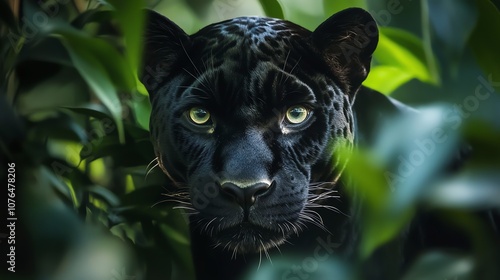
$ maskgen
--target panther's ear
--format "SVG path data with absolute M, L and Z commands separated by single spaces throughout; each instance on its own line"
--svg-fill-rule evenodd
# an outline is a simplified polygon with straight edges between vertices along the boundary
M 170 74 L 179 57 L 183 56 L 184 50 L 190 46 L 190 38 L 182 29 L 170 20 L 154 11 L 150 10 L 145 10 L 146 18 L 144 37 L 143 62 L 140 77 L 141 81 L 151 95 L 160 83 Z
M 349 8 L 335 14 L 322 23 L 312 34 L 312 38 L 314 46 L 333 71 L 346 85 L 348 90 L 354 93 L 365 79 L 370 69 L 370 64 L 372 55 L 378 43 L 378 29 L 375 21 L 371 15 L 366 11 L 360 8 Z

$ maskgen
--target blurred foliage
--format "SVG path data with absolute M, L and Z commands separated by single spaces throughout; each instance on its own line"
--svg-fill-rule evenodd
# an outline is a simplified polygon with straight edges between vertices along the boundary
M 352 5 L 369 9 L 381 27 L 380 44 L 375 54 L 371 73 L 365 84 L 409 104 L 421 107 L 422 114 L 413 118 L 393 120 L 380 130 L 377 143 L 371 149 L 365 148 L 354 154 L 347 169 L 365 196 L 367 206 L 362 215 L 363 232 L 358 260 L 348 263 L 332 258 L 316 271 L 317 279 L 329 279 L 322 275 L 336 275 L 334 279 L 356 279 L 365 262 L 380 247 L 394 239 L 408 223 L 417 210 L 425 209 L 464 232 L 474 245 L 471 252 L 434 251 L 422 256 L 408 271 L 404 279 L 498 279 L 499 244 L 485 230 L 486 225 L 472 215 L 474 211 L 500 209 L 500 117 L 499 113 L 500 61 L 500 19 L 498 1 L 480 0 L 401 1 L 381 0 L 368 1 L 292 0 L 262 1 L 230 0 L 110 1 L 85 0 L 13 1 L 1 0 L 0 5 L 0 92 L 0 163 L 15 162 L 17 173 L 17 213 L 23 222 L 19 230 L 16 274 L 0 273 L 2 279 L 194 279 L 185 215 L 167 203 L 160 203 L 167 180 L 160 170 L 151 165 L 154 156 L 148 133 L 150 107 L 146 91 L 137 78 L 142 43 L 143 7 L 155 8 L 191 33 L 209 23 L 240 15 L 254 14 L 285 18 L 312 29 L 335 12 Z M 457 174 L 443 176 L 442 172 L 456 148 L 465 141 L 472 145 L 475 154 Z M 271 269 L 265 264 L 253 279 L 281 279 L 277 272 L 282 267 L 287 270 L 296 260 L 276 260 Z M 446 138 L 445 142 L 433 141 L 434 151 L 427 153 L 416 141 L 424 142 L 433 139 L 437 128 Z M 422 162 L 411 165 L 416 151 L 423 155 Z

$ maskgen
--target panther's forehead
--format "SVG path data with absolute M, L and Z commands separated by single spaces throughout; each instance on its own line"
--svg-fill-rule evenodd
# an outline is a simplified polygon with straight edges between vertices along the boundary
M 278 19 L 262 17 L 240 17 L 213 24 L 206 27 L 191 36 L 194 43 L 194 47 L 204 60 L 210 59 L 211 63 L 218 63 L 214 59 L 221 57 L 239 62 L 255 60 L 264 61 L 284 61 L 296 44 L 302 41 L 306 37 L 310 35 L 310 31 L 288 21 Z
M 190 36 L 192 44 L 187 51 L 188 58 L 183 65 L 183 71 L 177 72 L 193 85 L 187 92 L 191 92 L 208 100 L 216 100 L 218 111 L 227 111 L 234 116 L 236 110 L 242 119 L 255 121 L 255 115 L 262 116 L 262 112 L 270 111 L 277 106 L 281 105 L 283 98 L 282 93 L 292 91 L 309 97 L 311 90 L 295 76 L 299 69 L 303 70 L 302 57 L 308 54 L 305 50 L 311 32 L 288 21 L 263 17 L 240 17 L 210 25 Z M 190 98 L 191 94 L 181 94 L 181 98 Z M 213 97 L 213 92 L 217 93 L 217 98 Z
M 278 19 L 263 17 L 238 17 L 210 25 L 202 29 L 197 35 L 202 36 L 210 35 L 215 36 L 221 36 L 216 39 L 221 39 L 234 38 L 239 40 L 244 39 L 253 45 L 265 42 L 269 42 L 269 40 L 285 40 L 294 35 L 300 35 L 308 31 L 303 28 L 288 21 Z

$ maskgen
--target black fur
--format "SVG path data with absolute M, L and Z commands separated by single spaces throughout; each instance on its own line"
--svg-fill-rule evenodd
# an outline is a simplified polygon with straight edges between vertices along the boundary
M 149 92 L 152 105 L 151 126 L 152 139 L 159 165 L 179 189 L 174 197 L 189 214 L 193 255 L 198 279 L 237 279 L 260 260 L 263 254 L 314 254 L 319 237 L 324 236 L 324 250 L 335 250 L 337 254 L 350 258 L 358 239 L 356 225 L 350 218 L 355 215 L 356 200 L 347 201 L 339 179 L 344 167 L 335 152 L 341 147 L 352 148 L 355 142 L 370 142 L 381 115 L 404 114 L 410 109 L 378 93 L 360 86 L 370 70 L 371 56 L 377 45 L 378 33 L 375 21 L 366 11 L 353 7 L 332 16 L 312 32 L 288 21 L 257 17 L 241 17 L 207 26 L 193 35 L 188 35 L 168 19 L 154 12 L 148 12 L 149 19 L 145 37 L 145 63 L 141 78 Z M 296 125 L 286 120 L 287 110 L 299 105 L 309 111 L 306 120 Z M 210 113 L 210 120 L 202 125 L 191 122 L 189 113 L 192 108 L 201 108 Z

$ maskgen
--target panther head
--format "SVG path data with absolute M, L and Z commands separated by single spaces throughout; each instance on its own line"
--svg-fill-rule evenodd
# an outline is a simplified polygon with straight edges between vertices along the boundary
M 378 31 L 374 20 L 366 11 L 353 7 L 333 15 L 312 32 L 288 21 L 261 17 L 242 17 L 212 24 L 189 36 L 178 26 L 166 18 L 154 12 L 148 12 L 148 21 L 145 35 L 144 66 L 141 79 L 149 92 L 152 109 L 150 128 L 155 151 L 159 165 L 175 184 L 186 191 L 192 213 L 190 220 L 192 229 L 211 236 L 215 244 L 241 253 L 260 251 L 282 243 L 293 234 L 297 234 L 306 222 L 319 223 L 321 218 L 314 215 L 314 209 L 322 195 L 328 197 L 332 192 L 318 194 L 317 191 L 326 189 L 325 184 L 333 190 L 343 168 L 334 152 L 342 145 L 352 146 L 354 141 L 354 120 L 351 106 L 356 92 L 369 72 L 371 57 L 378 40 Z

